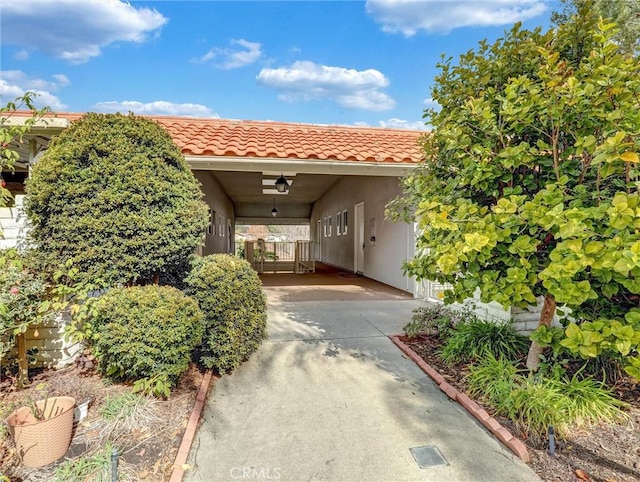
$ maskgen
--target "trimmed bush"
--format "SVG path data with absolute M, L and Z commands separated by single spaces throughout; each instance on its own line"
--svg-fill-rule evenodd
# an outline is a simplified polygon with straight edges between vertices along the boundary
M 221 373 L 229 372 L 248 359 L 266 337 L 266 299 L 259 277 L 247 261 L 225 254 L 216 254 L 197 259 L 192 271 L 186 280 L 188 294 L 197 299 L 206 319 L 206 328 L 203 342 L 199 355 L 200 362 L 207 368 L 212 368 Z
M 156 121 L 132 115 L 89 113 L 54 138 L 46 152 L 35 165 L 27 184 L 26 211 L 31 224 L 30 237 L 52 267 L 70 260 L 83 276 L 83 280 L 102 280 L 111 286 L 122 284 L 144 284 L 165 273 L 175 272 L 203 240 L 203 234 L 208 223 L 208 213 L 197 181 L 168 133 Z
M 131 380 L 148 379 L 158 380 L 172 385 L 183 372 L 188 368 L 194 348 L 201 343 L 204 329 L 203 316 L 196 301 L 173 287 L 149 285 L 142 287 L 119 288 L 111 290 L 100 299 L 96 315 L 91 322 L 91 334 L 90 338 L 101 372 L 115 379 Z

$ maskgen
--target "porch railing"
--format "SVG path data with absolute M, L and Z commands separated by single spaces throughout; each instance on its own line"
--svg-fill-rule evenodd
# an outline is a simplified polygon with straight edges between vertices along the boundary
M 289 272 L 298 273 L 315 272 L 315 243 L 308 241 L 280 242 L 274 242 L 259 240 L 257 241 L 245 241 L 244 248 L 245 259 L 249 261 L 254 269 L 259 273 L 268 273 Z

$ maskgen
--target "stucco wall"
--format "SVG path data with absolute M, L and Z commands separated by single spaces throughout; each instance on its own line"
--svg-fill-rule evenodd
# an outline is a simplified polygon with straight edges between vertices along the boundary
M 355 204 L 364 203 L 364 232 L 365 242 L 363 275 L 367 277 L 406 291 L 413 292 L 413 281 L 403 275 L 401 267 L 404 260 L 412 255 L 414 246 L 412 228 L 407 224 L 393 222 L 385 219 L 384 210 L 387 203 L 401 192 L 398 178 L 382 177 L 346 176 L 337 183 L 313 205 L 310 221 L 311 231 L 311 239 L 317 243 L 317 224 L 319 219 L 322 223 L 329 215 L 332 219 L 330 236 L 322 236 L 320 243 L 320 259 L 325 263 L 352 271 L 354 267 L 355 252 L 354 239 L 356 229 L 355 222 Z M 347 210 L 348 224 L 347 233 L 338 235 L 336 229 L 337 213 Z M 372 219 L 375 220 L 375 242 L 370 239 L 372 232 Z
M 212 219 L 213 224 L 207 232 L 205 239 L 205 245 L 199 254 L 206 255 L 216 253 L 222 253 L 233 252 L 234 247 L 235 225 L 235 215 L 232 201 L 227 196 L 223 188 L 209 171 L 193 171 L 195 176 L 201 184 L 201 189 L 204 194 L 204 200 L 208 205 L 213 216 L 215 213 L 215 219 Z M 231 233 L 229 233 L 228 219 L 230 222 Z

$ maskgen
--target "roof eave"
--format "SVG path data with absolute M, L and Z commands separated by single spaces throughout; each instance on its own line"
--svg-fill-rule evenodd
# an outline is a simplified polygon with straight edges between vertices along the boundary
M 402 176 L 408 171 L 418 166 L 418 163 L 399 163 L 355 161 L 338 161 L 314 159 L 246 157 L 220 156 L 203 156 L 185 155 L 188 165 L 195 170 L 230 171 L 240 170 L 246 172 L 284 171 L 305 174 L 315 174 L 377 176 L 397 177 Z

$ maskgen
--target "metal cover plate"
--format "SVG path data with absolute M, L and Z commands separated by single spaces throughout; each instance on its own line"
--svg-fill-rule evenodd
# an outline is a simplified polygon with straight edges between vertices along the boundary
M 449 465 L 436 446 L 423 446 L 419 447 L 414 447 L 409 449 L 421 469 L 441 466 L 445 466 Z

